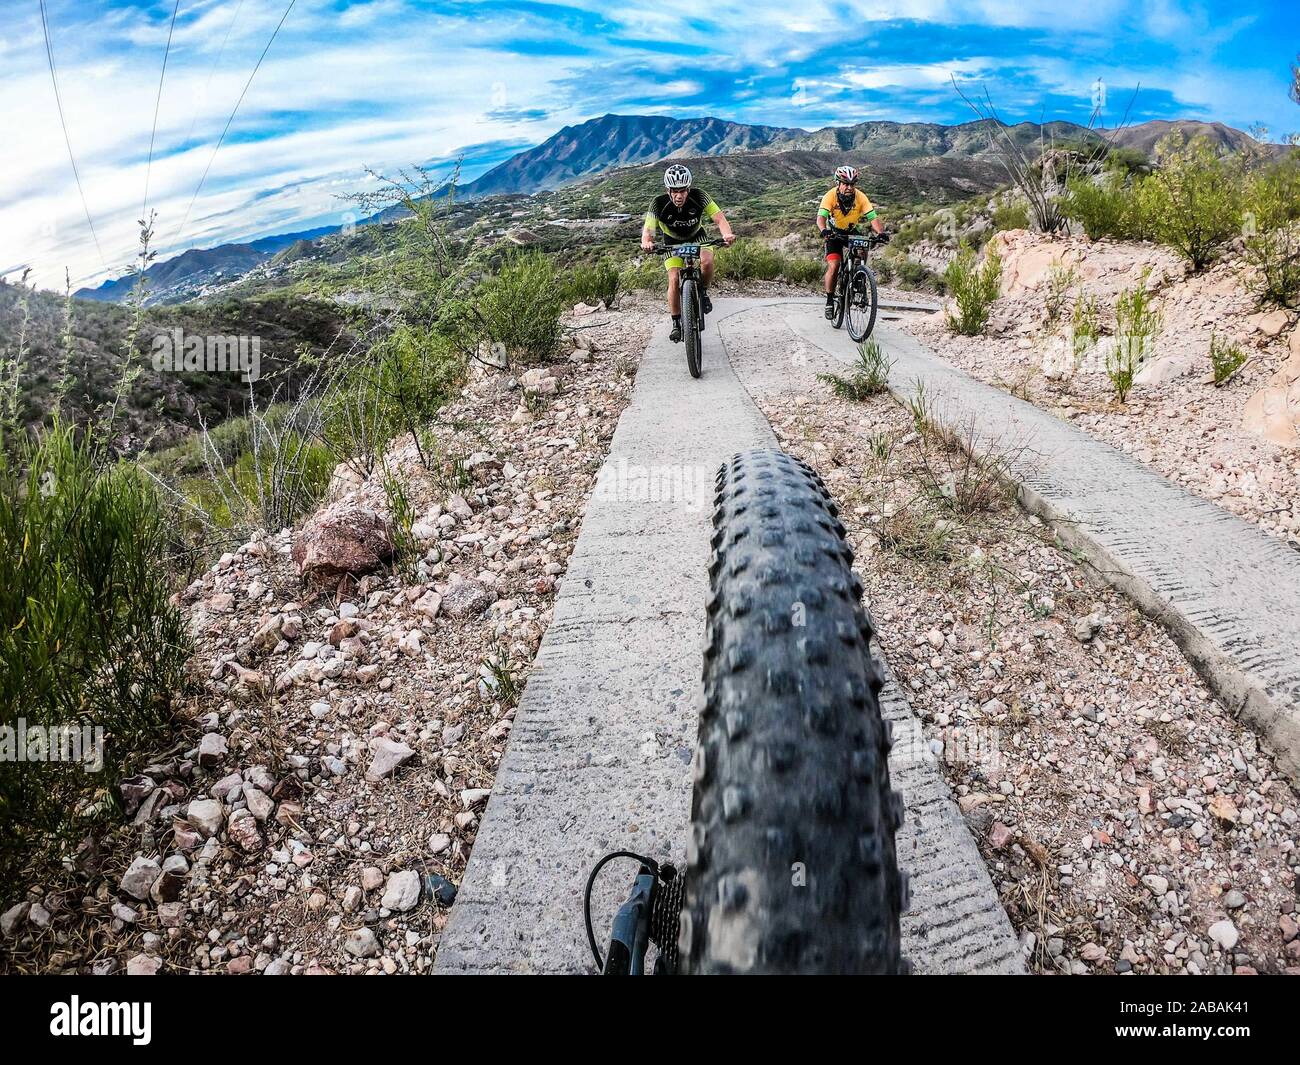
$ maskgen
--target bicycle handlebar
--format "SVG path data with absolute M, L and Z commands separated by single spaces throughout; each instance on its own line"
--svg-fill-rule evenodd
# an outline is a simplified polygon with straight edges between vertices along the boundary
M 720 238 L 711 238 L 706 240 L 692 241 L 680 241 L 671 243 L 656 241 L 651 250 L 655 252 L 669 252 L 680 246 L 715 247 L 721 247 L 726 246 L 726 242 Z
M 843 238 L 853 238 L 864 239 L 873 244 L 888 243 L 888 238 L 883 234 L 878 234 L 873 231 L 867 234 L 857 233 L 847 230 L 843 230 L 829 224 L 821 233 Z

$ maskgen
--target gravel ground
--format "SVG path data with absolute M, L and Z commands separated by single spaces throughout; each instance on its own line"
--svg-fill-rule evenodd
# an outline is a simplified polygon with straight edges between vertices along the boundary
M 1296 938 L 1297 797 L 1254 735 L 1217 703 L 1169 637 L 1056 543 L 1050 530 L 1022 513 L 992 480 L 885 395 L 858 404 L 839 400 L 813 375 L 822 365 L 796 363 L 778 378 L 732 351 L 736 369 L 788 449 L 818 467 L 841 507 L 887 655 L 914 705 L 974 832 L 1033 968 L 1045 972 L 1300 972 L 1300 942 Z M 785 328 L 777 311 L 770 328 Z

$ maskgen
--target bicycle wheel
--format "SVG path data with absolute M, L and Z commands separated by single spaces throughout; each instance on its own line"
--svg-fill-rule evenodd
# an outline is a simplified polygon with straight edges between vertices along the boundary
M 681 297 L 683 340 L 685 345 L 689 372 L 693 378 L 699 378 L 702 372 L 701 359 L 700 310 L 697 293 L 697 283 L 691 278 L 682 282 Z
M 841 265 L 840 272 L 836 278 L 834 289 L 834 308 L 831 323 L 834 329 L 840 329 L 843 324 L 846 308 L 846 280 L 845 267 Z
M 704 704 L 701 710 L 679 950 L 683 971 L 697 973 L 896 973 L 908 971 L 900 955 L 899 913 L 907 907 L 907 881 L 896 865 L 895 833 L 902 821 L 902 798 L 890 789 L 887 756 L 891 741 L 877 704 L 882 680 L 868 653 L 873 627 L 859 600 L 864 589 L 849 567 L 853 557 L 829 494 L 811 467 L 777 450 L 755 450 L 735 456 L 718 474 L 704 666 Z
M 876 280 L 873 272 L 868 265 L 863 264 L 855 268 L 850 278 L 847 315 L 849 336 L 856 342 L 862 342 L 870 336 L 874 328 L 877 312 L 878 297 Z

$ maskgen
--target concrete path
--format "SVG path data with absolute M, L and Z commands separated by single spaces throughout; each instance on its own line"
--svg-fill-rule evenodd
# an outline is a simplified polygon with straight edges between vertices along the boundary
M 682 862 L 688 829 L 704 615 L 713 477 L 719 464 L 740 449 L 775 445 L 775 438 L 726 359 L 716 323 L 761 301 L 718 300 L 706 337 L 703 379 L 690 380 L 682 348 L 667 341 L 667 322 L 657 331 L 641 363 L 632 400 L 620 421 L 523 698 L 459 895 L 439 944 L 437 972 L 592 972 L 582 921 L 582 891 L 591 865 L 608 850 L 625 849 Z M 919 972 L 1022 971 L 1017 943 L 968 830 L 919 739 L 919 726 L 891 679 L 882 705 L 898 737 L 890 768 L 907 801 L 907 818 L 899 839 L 900 862 L 912 873 L 913 910 L 904 921 L 904 948 Z M 613 864 L 598 895 L 597 932 L 603 950 L 609 915 L 630 886 L 631 863 Z
M 921 382 L 939 420 L 961 431 L 972 425 L 986 444 L 1026 448 L 1015 467 L 1025 504 L 1053 523 L 1066 546 L 1084 553 L 1104 576 L 1168 629 L 1223 703 L 1243 717 L 1270 744 L 1291 781 L 1300 786 L 1300 553 L 1205 499 L 1189 493 L 1141 463 L 1053 415 L 981 382 L 945 361 L 889 321 L 881 321 L 875 335 L 893 361 L 890 386 L 898 395 L 913 396 Z M 800 339 L 847 363 L 857 352 L 848 336 L 825 328 L 813 300 L 786 303 L 784 321 Z

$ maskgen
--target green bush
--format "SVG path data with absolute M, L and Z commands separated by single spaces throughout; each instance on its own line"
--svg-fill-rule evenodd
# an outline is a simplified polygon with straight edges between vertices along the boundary
M 982 263 L 977 265 L 975 253 L 967 246 L 963 245 L 954 259 L 950 261 L 943 275 L 946 287 L 957 305 L 957 315 L 948 313 L 947 322 L 952 331 L 965 335 L 977 335 L 983 331 L 987 323 L 993 301 L 997 298 L 1001 273 L 1001 260 L 996 251 L 990 250 Z
M 103 729 L 102 769 L 91 773 L 79 762 L 0 760 L 0 823 L 5 824 L 0 852 L 0 882 L 10 898 L 23 862 L 83 836 L 98 814 L 112 812 L 119 803 L 118 780 L 138 768 L 132 759 L 165 745 L 173 694 L 180 689 L 188 650 L 182 616 L 170 603 L 164 564 L 169 534 L 168 517 L 150 480 L 132 465 L 97 466 L 95 455 L 67 424 L 56 418 L 53 427 L 19 444 L 16 455 L 0 455 L 0 720 L 8 728 L 62 725 Z
M 372 471 L 391 439 L 403 433 L 411 433 L 426 467 L 430 464 L 422 446 L 422 429 L 454 398 L 465 379 L 466 360 L 455 338 L 423 328 L 401 325 L 367 352 L 359 354 L 335 373 L 320 402 L 320 437 L 337 461 L 346 462 L 367 476 Z
M 1246 286 L 1260 305 L 1274 305 L 1285 308 L 1300 308 L 1300 232 L 1296 225 L 1283 225 L 1276 228 L 1255 232 L 1246 237 L 1244 244 L 1244 261 L 1250 269 L 1245 276 Z
M 1106 371 L 1120 402 L 1125 403 L 1136 374 L 1151 352 L 1155 337 L 1160 328 L 1160 314 L 1151 306 L 1151 296 L 1145 287 L 1146 273 L 1134 289 L 1121 293 L 1117 302 L 1115 316 L 1115 344 L 1106 354 Z
M 394 537 L 395 551 L 393 565 L 407 583 L 415 583 L 419 578 L 420 546 L 413 531 L 418 514 L 407 493 L 403 481 L 386 468 L 383 473 L 382 484 L 390 514 Z
M 754 239 L 740 238 L 730 247 L 718 251 L 716 255 L 716 274 L 719 278 L 737 281 L 756 280 L 775 280 L 781 276 L 783 264 L 781 253 Z
M 478 318 L 489 342 L 503 345 L 508 356 L 526 363 L 547 361 L 555 355 L 561 334 L 560 319 L 563 308 L 558 280 L 552 261 L 540 251 L 513 254 L 503 264 L 497 274 L 480 284 L 474 302 Z
M 1022 201 L 1018 202 L 1000 204 L 993 210 L 991 218 L 993 230 L 997 232 L 1011 230 L 1029 229 L 1030 223 L 1028 205 Z
M 562 306 L 570 307 L 581 302 L 592 306 L 604 301 L 605 307 L 613 307 L 616 302 L 620 285 L 620 276 L 617 267 L 606 259 L 596 264 L 581 264 L 571 267 L 562 278 L 560 284 Z
M 1141 213 L 1154 239 L 1174 249 L 1198 272 L 1211 262 L 1220 247 L 1239 233 L 1241 226 L 1241 176 L 1229 162 L 1219 157 L 1207 139 L 1199 136 L 1188 143 L 1181 133 L 1171 133 L 1156 146 L 1158 166 L 1153 174 L 1141 182 L 1138 192 Z
M 790 256 L 782 255 L 780 274 L 781 278 L 790 284 L 799 285 L 820 284 L 824 277 L 825 265 L 823 260 L 801 256 Z M 882 261 L 878 259 L 872 263 L 874 269 Z
M 1221 387 L 1247 362 L 1247 357 L 1239 346 L 1220 339 L 1217 334 L 1212 334 L 1209 355 L 1213 371 L 1214 384 Z
M 1137 187 L 1129 183 L 1122 172 L 1114 170 L 1107 172 L 1099 182 L 1087 177 L 1078 177 L 1069 182 L 1063 208 L 1066 217 L 1080 224 L 1089 238 L 1095 240 L 1103 238 L 1140 240 L 1147 239 L 1149 230 L 1142 213 Z
M 624 291 L 643 290 L 665 290 L 667 276 L 660 259 L 647 257 L 623 270 L 620 275 L 620 286 Z
M 1248 173 L 1245 180 L 1242 202 L 1243 224 L 1247 233 L 1266 231 L 1276 229 L 1300 218 L 1300 156 L 1293 155 L 1283 161 L 1256 168 Z
M 214 456 L 210 473 L 181 481 L 181 488 L 189 504 L 189 514 L 183 517 L 194 540 L 201 541 L 204 528 L 210 533 L 230 533 L 229 538 L 242 539 L 259 530 L 279 530 L 315 509 L 326 494 L 336 459 L 330 448 L 295 429 L 270 429 L 254 417 L 253 443 L 229 462 L 222 463 Z
M 1089 347 L 1096 342 L 1101 333 L 1099 305 L 1096 297 L 1086 292 L 1081 291 L 1074 305 L 1071 324 L 1074 352 L 1077 359 Z
M 1048 322 L 1054 324 L 1060 319 L 1071 291 L 1075 287 L 1077 280 L 1077 272 L 1074 266 L 1066 266 L 1059 262 L 1053 262 L 1049 268 L 1047 291 L 1045 297 L 1045 306 Z
M 932 291 L 942 296 L 947 291 L 945 279 L 921 263 L 904 255 L 894 258 L 896 280 L 900 287 L 911 290 Z
M 828 385 L 838 397 L 849 400 L 862 401 L 887 390 L 889 373 L 892 367 L 892 362 L 875 339 L 870 339 L 858 345 L 858 359 L 852 374 L 847 377 L 829 373 L 818 373 L 817 378 Z

